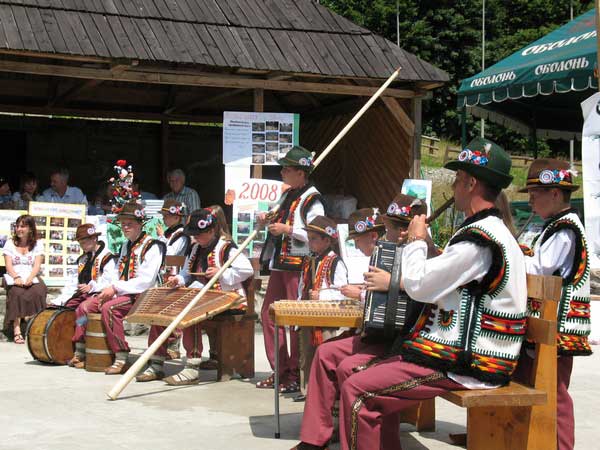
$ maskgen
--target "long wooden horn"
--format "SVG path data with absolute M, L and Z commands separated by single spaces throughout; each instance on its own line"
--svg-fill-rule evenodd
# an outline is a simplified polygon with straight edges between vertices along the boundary
M 190 300 L 189 304 L 174 318 L 172 322 L 156 339 L 118 381 L 108 393 L 108 397 L 112 400 L 116 400 L 120 394 L 136 375 L 146 364 L 150 358 L 177 327 L 187 314 L 198 302 L 205 294 L 218 280 L 221 275 L 245 249 L 256 236 L 261 228 L 256 228 L 240 246 L 237 250 L 210 280 L 206 284 L 198 294 Z M 399 74 L 401 68 L 398 68 L 357 113 L 332 141 L 313 163 L 315 167 L 327 156 L 335 146 L 366 111 L 382 94 L 385 90 Z M 277 204 L 276 208 L 281 207 Z
M 314 162 L 315 169 L 319 165 L 322 160 L 330 153 L 337 144 L 348 132 L 360 118 L 370 107 L 383 93 L 388 86 L 392 83 L 399 74 L 401 70 L 400 66 L 367 102 L 355 115 L 340 132 L 323 151 Z

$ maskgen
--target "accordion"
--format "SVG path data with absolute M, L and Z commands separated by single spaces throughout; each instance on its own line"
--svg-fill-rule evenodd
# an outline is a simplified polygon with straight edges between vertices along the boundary
M 404 246 L 392 242 L 382 241 L 377 241 L 374 251 L 371 257 L 370 265 L 384 270 L 391 273 L 390 289 L 386 292 L 368 291 L 365 302 L 363 330 L 368 336 L 382 337 L 387 340 L 392 339 L 399 334 L 407 334 L 416 322 L 423 308 L 422 304 L 411 299 L 405 292 L 400 290 L 402 251 Z

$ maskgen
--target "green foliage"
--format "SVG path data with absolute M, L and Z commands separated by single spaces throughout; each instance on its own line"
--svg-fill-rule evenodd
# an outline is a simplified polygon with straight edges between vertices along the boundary
M 400 20 L 400 46 L 405 50 L 414 54 L 448 72 L 451 80 L 445 87 L 436 89 L 432 100 L 424 103 L 424 119 L 423 128 L 425 133 L 448 137 L 460 142 L 460 127 L 456 105 L 456 95 L 460 80 L 467 78 L 481 71 L 481 50 L 482 0 L 399 0 Z M 487 0 L 486 5 L 486 67 L 490 66 L 531 42 L 569 21 L 569 0 Z M 321 4 L 362 26 L 396 43 L 396 0 L 321 0 Z M 527 152 L 530 146 L 528 139 L 499 127 L 488 128 L 496 140 L 507 148 L 519 152 Z M 594 6 L 594 1 L 573 1 L 574 17 L 584 13 Z M 468 124 L 473 136 L 478 133 L 470 119 Z M 550 152 L 550 147 L 539 142 L 542 151 Z

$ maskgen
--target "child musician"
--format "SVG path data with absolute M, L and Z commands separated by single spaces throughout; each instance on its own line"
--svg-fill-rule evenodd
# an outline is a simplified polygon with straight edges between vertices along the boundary
M 230 236 L 223 232 L 212 210 L 206 208 L 192 212 L 189 222 L 185 227 L 185 233 L 191 237 L 194 243 L 180 273 L 168 279 L 166 285 L 173 287 L 186 286 L 196 288 L 201 288 L 215 275 L 223 264 L 229 259 L 231 251 L 237 247 Z M 142 382 L 164 379 L 169 385 L 186 385 L 199 383 L 199 368 L 203 348 L 201 322 L 183 330 L 183 345 L 187 354 L 187 360 L 184 370 L 165 379 L 163 367 L 166 356 L 166 341 L 151 358 L 150 366 L 140 375 L 136 377 L 137 381 Z M 241 283 L 254 274 L 250 261 L 243 255 L 239 255 L 229 268 L 223 272 L 213 289 L 227 291 L 235 291 L 245 296 Z M 152 325 L 148 341 L 150 346 L 165 328 Z
M 347 285 L 347 268 L 336 252 L 338 235 L 336 222 L 324 216 L 318 216 L 305 227 L 308 238 L 309 249 L 312 255 L 304 258 L 298 292 L 298 300 L 341 300 L 345 298 L 340 291 L 341 287 Z M 280 392 L 287 393 L 302 391 L 302 395 L 296 398 L 296 402 L 303 399 L 312 361 L 316 347 L 325 341 L 336 336 L 338 330 L 334 328 L 324 328 L 302 327 L 299 335 L 300 359 L 300 385 L 294 382 L 281 386 Z

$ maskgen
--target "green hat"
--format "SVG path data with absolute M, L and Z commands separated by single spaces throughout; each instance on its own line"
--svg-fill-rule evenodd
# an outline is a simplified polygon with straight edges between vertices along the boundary
M 458 156 L 457 160 L 448 162 L 444 167 L 453 171 L 462 170 L 492 186 L 501 188 L 505 188 L 509 186 L 513 178 L 510 174 L 511 165 L 512 163 L 509 155 L 499 146 L 495 143 L 487 139 L 478 137 L 472 140 L 462 152 Z
M 288 151 L 284 157 L 277 160 L 277 163 L 282 166 L 290 166 L 299 168 L 305 170 L 309 172 L 313 170 L 313 162 L 314 154 L 304 148 L 300 146 L 294 146 Z

